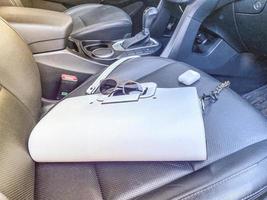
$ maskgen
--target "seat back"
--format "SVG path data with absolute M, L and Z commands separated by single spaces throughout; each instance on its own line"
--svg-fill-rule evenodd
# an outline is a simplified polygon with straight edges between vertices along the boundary
M 18 199 L 25 199 L 29 200 L 33 199 L 34 189 L 34 170 L 35 168 L 34 163 L 28 153 L 27 143 L 30 132 L 35 125 L 38 119 L 41 105 L 40 101 L 41 97 L 41 88 L 38 68 L 27 45 L 23 40 L 4 20 L 0 19 L 0 31 L 1 35 L 0 40 L 0 122 L 0 192 L 4 194 L 9 200 Z
M 1 0 L 0 2 L 0 6 L 20 6 L 31 7 L 32 5 L 32 1 L 30 0 Z
M 55 11 L 62 12 L 63 12 L 68 9 L 63 5 L 60 3 L 50 1 L 42 0 L 0 0 L 0 6 L 10 6 L 27 7 L 36 8 Z

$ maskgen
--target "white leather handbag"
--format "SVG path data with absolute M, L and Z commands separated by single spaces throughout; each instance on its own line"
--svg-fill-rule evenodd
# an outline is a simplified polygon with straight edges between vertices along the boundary
M 143 86 L 149 88 L 144 96 L 136 94 L 117 97 L 107 97 L 97 94 L 71 98 L 62 101 L 54 108 L 39 122 L 30 135 L 29 144 L 29 150 L 33 159 L 38 162 L 78 162 L 111 161 L 196 161 L 205 160 L 207 156 L 205 134 L 202 112 L 200 103 L 196 88 L 192 87 L 167 89 L 157 88 L 151 83 Z

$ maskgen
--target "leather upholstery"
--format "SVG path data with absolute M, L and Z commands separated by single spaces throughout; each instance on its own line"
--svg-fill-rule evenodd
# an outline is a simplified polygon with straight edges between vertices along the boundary
M 0 2 L 0 6 L 21 6 L 19 7 L 26 6 L 31 6 L 32 4 L 31 0 L 1 0 Z
M 32 56 L 32 54 L 29 48 L 23 39 L 19 37 L 17 33 L 7 25 L 6 21 L 0 20 L 0 28 L 1 32 L 0 45 L 2 49 L 0 52 L 1 65 L 0 70 L 0 83 L 23 103 L 31 113 L 34 119 L 38 119 L 41 105 L 40 97 L 41 99 L 41 91 L 40 76 L 38 68 Z M 13 77 L 16 76 L 16 78 Z
M 0 20 L 0 33 L 1 31 L 0 45 L 1 49 L 0 54 L 0 192 L 9 199 L 33 200 L 34 192 L 34 180 L 35 168 L 34 163 L 28 153 L 27 146 L 27 140 L 32 129 L 39 118 L 39 114 L 41 105 L 40 101 L 41 95 L 41 90 L 39 72 L 37 66 L 27 45 L 18 35 L 5 21 Z
M 68 37 L 71 32 L 72 28 L 72 21 L 71 17 L 66 15 L 62 13 L 51 11 L 40 9 L 27 8 L 5 7 L 0 7 L 0 16 L 6 20 L 10 24 L 21 34 L 28 44 L 31 44 L 37 42 L 50 40 L 63 39 Z
M 43 9 L 48 10 L 62 12 L 66 11 L 67 9 L 63 4 L 51 1 L 43 0 L 33 0 L 32 3 L 32 7 L 35 8 Z
M 208 108 L 205 114 L 205 119 L 208 153 L 208 160 L 203 162 L 163 162 L 141 163 L 87 163 L 79 164 L 81 169 L 87 168 L 91 172 L 86 176 L 81 176 L 73 181 L 72 185 L 77 185 L 79 181 L 86 182 L 87 187 L 92 188 L 101 189 L 102 198 L 105 199 L 172 199 L 241 199 L 261 195 L 266 192 L 267 176 L 259 174 L 264 173 L 267 166 L 266 158 L 267 154 L 267 128 L 266 119 L 239 96 L 229 89 L 222 93 L 217 103 Z M 116 69 L 109 77 L 119 80 L 136 80 L 141 82 L 154 81 L 161 87 L 184 87 L 177 82 L 177 77 L 188 69 L 198 70 L 185 64 L 162 58 L 141 58 L 126 62 Z M 37 199 L 53 198 L 49 194 L 60 196 L 63 199 L 68 199 L 68 195 L 60 194 L 60 190 L 66 189 L 65 185 L 57 185 L 55 190 L 55 185 L 47 185 L 48 182 L 55 183 L 59 179 L 51 175 L 55 173 L 54 167 L 62 173 L 61 180 L 70 180 L 72 176 L 71 169 L 71 165 L 65 164 L 39 164 L 37 167 L 37 173 L 39 187 L 37 189 Z M 199 71 L 202 77 L 200 81 L 194 85 L 198 88 L 199 95 L 210 92 L 218 85 L 218 81 L 209 76 L 204 73 Z M 90 86 L 96 77 L 92 77 L 69 96 L 75 96 L 84 95 L 86 90 Z M 90 195 L 91 199 L 99 199 L 99 194 L 87 191 L 86 194 Z M 89 181 L 94 177 L 92 170 L 93 168 L 98 179 L 98 185 Z M 81 198 L 83 194 L 79 194 Z
M 173 182 L 163 187 L 144 196 L 140 199 L 152 200 L 163 199 L 256 199 L 263 194 L 267 192 L 266 184 L 267 174 L 262 172 L 267 166 L 266 154 L 267 146 L 267 142 L 266 140 L 250 146 L 210 165 L 196 172 L 191 176 L 187 176 L 179 180 Z M 183 185 L 183 187 L 179 186 Z
M 46 10 L 40 9 L 29 8 L 15 7 L 0 7 L 0 16 L 6 20 L 7 20 L 9 24 L 13 26 L 16 30 L 25 40 L 29 45 L 33 53 L 37 53 L 51 51 L 60 50 L 66 48 L 67 39 L 72 30 L 72 18 L 64 13 Z
M 28 153 L 27 142 L 30 133 L 36 122 L 32 115 L 26 106 L 16 97 L 8 90 L 2 87 L 0 91 L 0 139 L 0 190 L 8 199 L 13 200 L 21 199 L 22 200 L 33 200 L 34 194 L 34 183 L 35 167 L 34 163 Z
M 66 10 L 66 9 L 62 4 L 56 3 L 50 1 L 42 0 L 1 0 L 0 2 L 0 6 L 10 6 L 29 7 L 45 9 L 49 10 L 62 12 Z
M 89 39 L 92 40 L 110 40 L 121 39 L 128 36 L 131 34 L 132 28 L 132 23 L 130 17 L 125 12 L 120 9 L 113 6 L 104 5 L 98 4 L 86 4 L 84 5 L 76 6 L 64 12 L 68 14 L 73 18 L 73 31 L 71 37 L 81 40 Z
M 4 0 L 0 2 L 0 6 L 20 6 L 40 8 L 45 9 L 57 11 L 65 11 L 65 13 L 71 16 L 73 20 L 73 30 L 71 35 L 74 39 L 85 40 L 111 40 L 122 39 L 131 36 L 132 28 L 132 22 L 130 16 L 122 10 L 116 7 L 107 5 L 97 4 L 84 4 L 65 10 L 64 6 L 60 6 L 60 4 L 55 3 L 46 1 L 38 0 L 30 1 L 32 0 Z

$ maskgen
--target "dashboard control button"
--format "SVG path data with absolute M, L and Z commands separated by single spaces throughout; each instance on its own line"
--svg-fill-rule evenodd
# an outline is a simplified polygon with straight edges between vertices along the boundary
M 266 5 L 267 1 L 267 0 L 244 0 L 240 1 L 236 1 L 235 4 L 235 12 L 238 13 L 253 14 L 257 14 L 261 13 L 264 9 Z

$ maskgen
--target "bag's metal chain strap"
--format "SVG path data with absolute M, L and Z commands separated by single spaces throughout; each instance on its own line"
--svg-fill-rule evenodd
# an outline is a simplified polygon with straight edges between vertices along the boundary
M 208 94 L 203 94 L 203 96 L 201 98 L 202 108 L 204 112 L 205 110 L 205 108 L 209 105 L 213 103 L 217 102 L 218 98 L 220 94 L 224 89 L 229 88 L 231 84 L 230 81 L 226 81 L 222 83 L 217 86 L 214 90 L 210 92 L 210 94 L 206 95 Z

